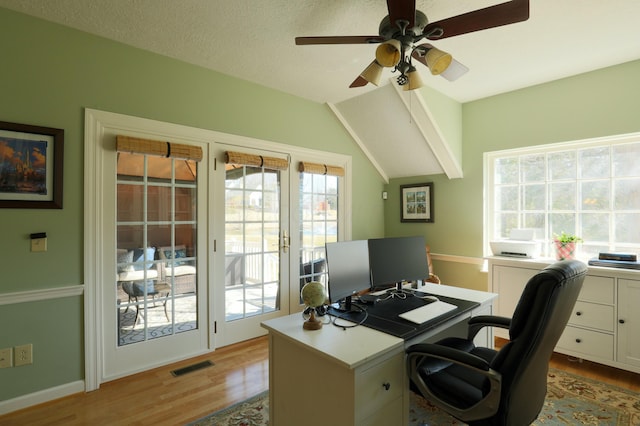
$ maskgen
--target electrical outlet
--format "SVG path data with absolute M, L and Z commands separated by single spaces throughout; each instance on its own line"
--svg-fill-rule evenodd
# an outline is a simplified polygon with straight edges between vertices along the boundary
M 16 367 L 19 366 L 33 364 L 32 344 L 27 344 L 23 345 L 17 346 L 14 349 L 14 364 Z
M 3 348 L 5 349 L 0 349 L 0 368 L 5 368 L 12 367 L 13 365 L 13 352 L 11 348 Z

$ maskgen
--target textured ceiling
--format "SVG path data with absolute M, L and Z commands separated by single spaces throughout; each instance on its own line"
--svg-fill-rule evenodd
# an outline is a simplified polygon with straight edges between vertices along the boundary
M 368 86 L 352 89 L 347 87 L 374 58 L 375 45 L 295 46 L 295 36 L 377 35 L 379 23 L 387 15 L 386 0 L 0 0 L 0 6 L 38 17 L 263 85 L 314 101 L 330 103 L 384 179 L 445 173 L 448 177 L 461 177 L 452 163 L 456 160 L 423 129 L 438 125 L 430 121 L 419 127 L 391 87 Z M 448 52 L 471 70 L 454 83 L 430 74 L 428 69 L 418 64 L 425 84 L 462 103 L 634 60 L 640 59 L 640 33 L 637 22 L 640 11 L 640 0 L 530 0 L 530 19 L 524 22 L 431 42 L 437 47 Z M 416 0 L 417 9 L 425 13 L 431 22 L 499 3 L 504 0 Z M 381 83 L 387 85 L 393 74 L 386 70 Z M 429 117 L 427 111 L 417 111 L 419 102 L 414 102 L 414 112 Z
M 330 35 L 377 35 L 379 22 L 387 13 L 385 0 L 136 0 L 0 0 L 0 6 L 19 11 L 251 81 L 315 101 L 336 103 L 374 89 L 370 84 L 366 88 L 349 89 L 348 85 L 373 60 L 375 45 L 295 46 L 295 36 Z M 531 0 L 531 18 L 525 22 L 446 39 L 432 44 L 452 53 L 456 59 L 470 68 L 470 72 L 454 83 L 431 75 L 426 68 L 422 68 L 423 79 L 426 84 L 454 99 L 464 102 L 640 58 L 640 33 L 637 22 L 640 11 L 640 0 Z M 502 2 L 497 0 L 417 0 L 417 7 L 433 21 Z M 382 76 L 385 83 L 391 73 Z

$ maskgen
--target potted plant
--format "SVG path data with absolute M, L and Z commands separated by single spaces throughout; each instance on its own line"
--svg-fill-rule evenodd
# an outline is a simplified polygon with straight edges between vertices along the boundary
M 563 231 L 559 235 L 554 233 L 553 239 L 556 252 L 556 259 L 559 260 L 573 259 L 575 256 L 576 244 L 584 240 L 580 237 L 572 234 L 568 234 Z

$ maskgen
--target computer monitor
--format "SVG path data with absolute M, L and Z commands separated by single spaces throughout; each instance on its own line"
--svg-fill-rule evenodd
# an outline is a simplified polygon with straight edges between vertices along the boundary
M 380 289 L 389 287 L 393 285 L 400 289 L 403 281 L 425 280 L 429 275 L 428 266 L 426 256 L 426 246 L 424 237 L 416 236 L 414 237 L 400 237 L 373 239 L 368 240 L 369 262 L 371 270 L 371 284 L 374 289 Z
M 354 241 L 345 241 L 329 243 L 325 243 L 327 266 L 329 298 L 335 308 L 346 311 L 351 311 L 351 297 L 363 291 L 371 289 L 368 247 L 368 242 L 365 240 L 356 240 Z

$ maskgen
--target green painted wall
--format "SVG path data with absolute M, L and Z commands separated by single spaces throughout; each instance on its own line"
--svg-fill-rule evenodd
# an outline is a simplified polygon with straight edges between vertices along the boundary
M 462 159 L 464 178 L 451 180 L 442 175 L 417 177 L 391 180 L 385 189 L 390 193 L 385 205 L 385 236 L 424 235 L 434 253 L 479 258 L 483 257 L 483 152 L 629 133 L 640 131 L 640 95 L 640 60 L 468 103 L 463 105 L 463 154 Z M 420 182 L 434 182 L 435 224 L 408 224 L 400 222 L 399 185 Z M 486 274 L 480 273 L 480 266 L 466 263 L 435 261 L 435 271 L 445 283 L 483 290 L 487 288 Z
M 0 50 L 3 60 L 0 69 L 0 120 L 65 129 L 64 178 L 64 208 L 60 210 L 0 209 L 0 303 L 2 294 L 83 284 L 83 132 L 84 108 L 92 108 L 283 143 L 351 155 L 354 169 L 353 194 L 353 238 L 366 238 L 371 235 L 382 235 L 384 207 L 380 198 L 384 182 L 327 106 L 309 101 L 204 69 L 0 8 Z M 0 305 L 0 349 L 32 342 L 34 347 L 34 365 L 0 370 L 0 383 L 19 383 L 19 386 L 0 386 L 0 401 L 83 379 L 83 337 L 82 296 L 42 302 Z M 48 252 L 30 253 L 29 233 L 48 232 Z
M 424 234 L 433 252 L 475 258 L 482 258 L 482 153 L 486 151 L 640 131 L 637 113 L 640 109 L 640 60 L 630 63 L 462 105 L 438 96 L 424 96 L 446 138 L 453 140 L 461 136 L 454 123 L 462 116 L 461 149 L 452 144 L 452 152 L 461 155 L 464 179 L 449 180 L 441 175 L 394 179 L 386 186 L 326 106 L 276 91 L 0 8 L 0 47 L 4 60 L 0 72 L 0 121 L 65 128 L 64 210 L 0 209 L 0 294 L 83 284 L 83 109 L 87 107 L 351 155 L 354 167 L 353 194 L 354 205 L 353 238 Z M 0 383 L 21 383 L 14 387 L 0 386 L 0 401 L 83 379 L 82 297 L 0 306 L 0 349 L 30 342 L 34 345 L 34 365 L 0 370 Z M 398 191 L 401 184 L 434 181 L 435 224 L 400 224 Z M 446 283 L 485 290 L 487 277 L 474 264 L 434 261 L 436 272 Z M 29 253 L 29 233 L 47 231 L 49 250 L 45 253 Z M 389 200 L 380 201 L 381 190 L 389 191 Z

